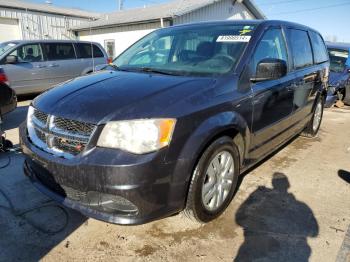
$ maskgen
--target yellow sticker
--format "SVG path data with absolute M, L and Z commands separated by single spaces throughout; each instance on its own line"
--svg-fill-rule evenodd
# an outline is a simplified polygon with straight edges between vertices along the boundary
M 244 29 L 239 31 L 240 33 L 240 35 L 244 35 L 251 32 L 253 30 L 248 29 Z

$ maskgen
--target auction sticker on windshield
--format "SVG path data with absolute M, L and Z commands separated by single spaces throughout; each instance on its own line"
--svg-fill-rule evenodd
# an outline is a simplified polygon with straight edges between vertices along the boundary
M 222 35 L 217 38 L 217 42 L 249 42 L 251 38 L 251 36 L 243 35 Z

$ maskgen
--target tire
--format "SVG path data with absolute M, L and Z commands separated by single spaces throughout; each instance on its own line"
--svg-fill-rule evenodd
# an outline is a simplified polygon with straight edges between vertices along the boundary
M 322 96 L 320 96 L 317 100 L 314 110 L 313 115 L 310 121 L 304 130 L 301 135 L 305 137 L 311 138 L 316 137 L 320 127 L 322 121 L 323 115 L 324 104 L 324 100 Z
M 193 173 L 191 180 L 187 197 L 186 206 L 183 212 L 185 216 L 194 221 L 201 223 L 206 223 L 216 218 L 223 213 L 231 201 L 236 189 L 239 172 L 239 167 L 240 163 L 239 158 L 239 152 L 238 148 L 234 143 L 232 138 L 225 136 L 214 141 L 204 152 L 201 156 Z M 215 168 L 218 166 L 222 168 Z M 221 170 L 218 172 L 215 170 Z

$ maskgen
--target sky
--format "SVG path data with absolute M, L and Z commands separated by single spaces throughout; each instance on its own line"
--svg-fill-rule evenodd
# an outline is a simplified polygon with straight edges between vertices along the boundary
M 268 19 L 278 19 L 296 22 L 309 26 L 321 32 L 326 40 L 345 42 L 350 42 L 350 28 L 348 18 L 350 15 L 350 0 L 270 0 L 253 0 L 256 4 L 264 13 Z M 97 12 L 112 12 L 117 10 L 117 4 L 118 0 L 50 0 L 55 5 L 65 7 L 72 7 Z M 124 9 L 139 7 L 142 7 L 146 5 L 152 5 L 169 1 L 170 0 L 124 0 Z M 45 0 L 26 0 L 28 1 L 40 3 L 45 3 Z

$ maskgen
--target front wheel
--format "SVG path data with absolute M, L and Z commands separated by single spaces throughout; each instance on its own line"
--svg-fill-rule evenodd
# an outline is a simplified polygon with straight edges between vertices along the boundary
M 323 117 L 324 101 L 322 96 L 320 96 L 317 100 L 314 110 L 313 115 L 310 121 L 307 125 L 305 129 L 302 133 L 303 136 L 313 138 L 311 137 L 316 137 L 320 127 L 322 120 Z
M 187 199 L 186 207 L 184 211 L 184 214 L 191 219 L 201 223 L 209 222 L 219 216 L 227 207 L 231 201 L 236 188 L 239 172 L 239 152 L 231 137 L 221 137 L 213 142 L 203 153 L 193 173 Z

